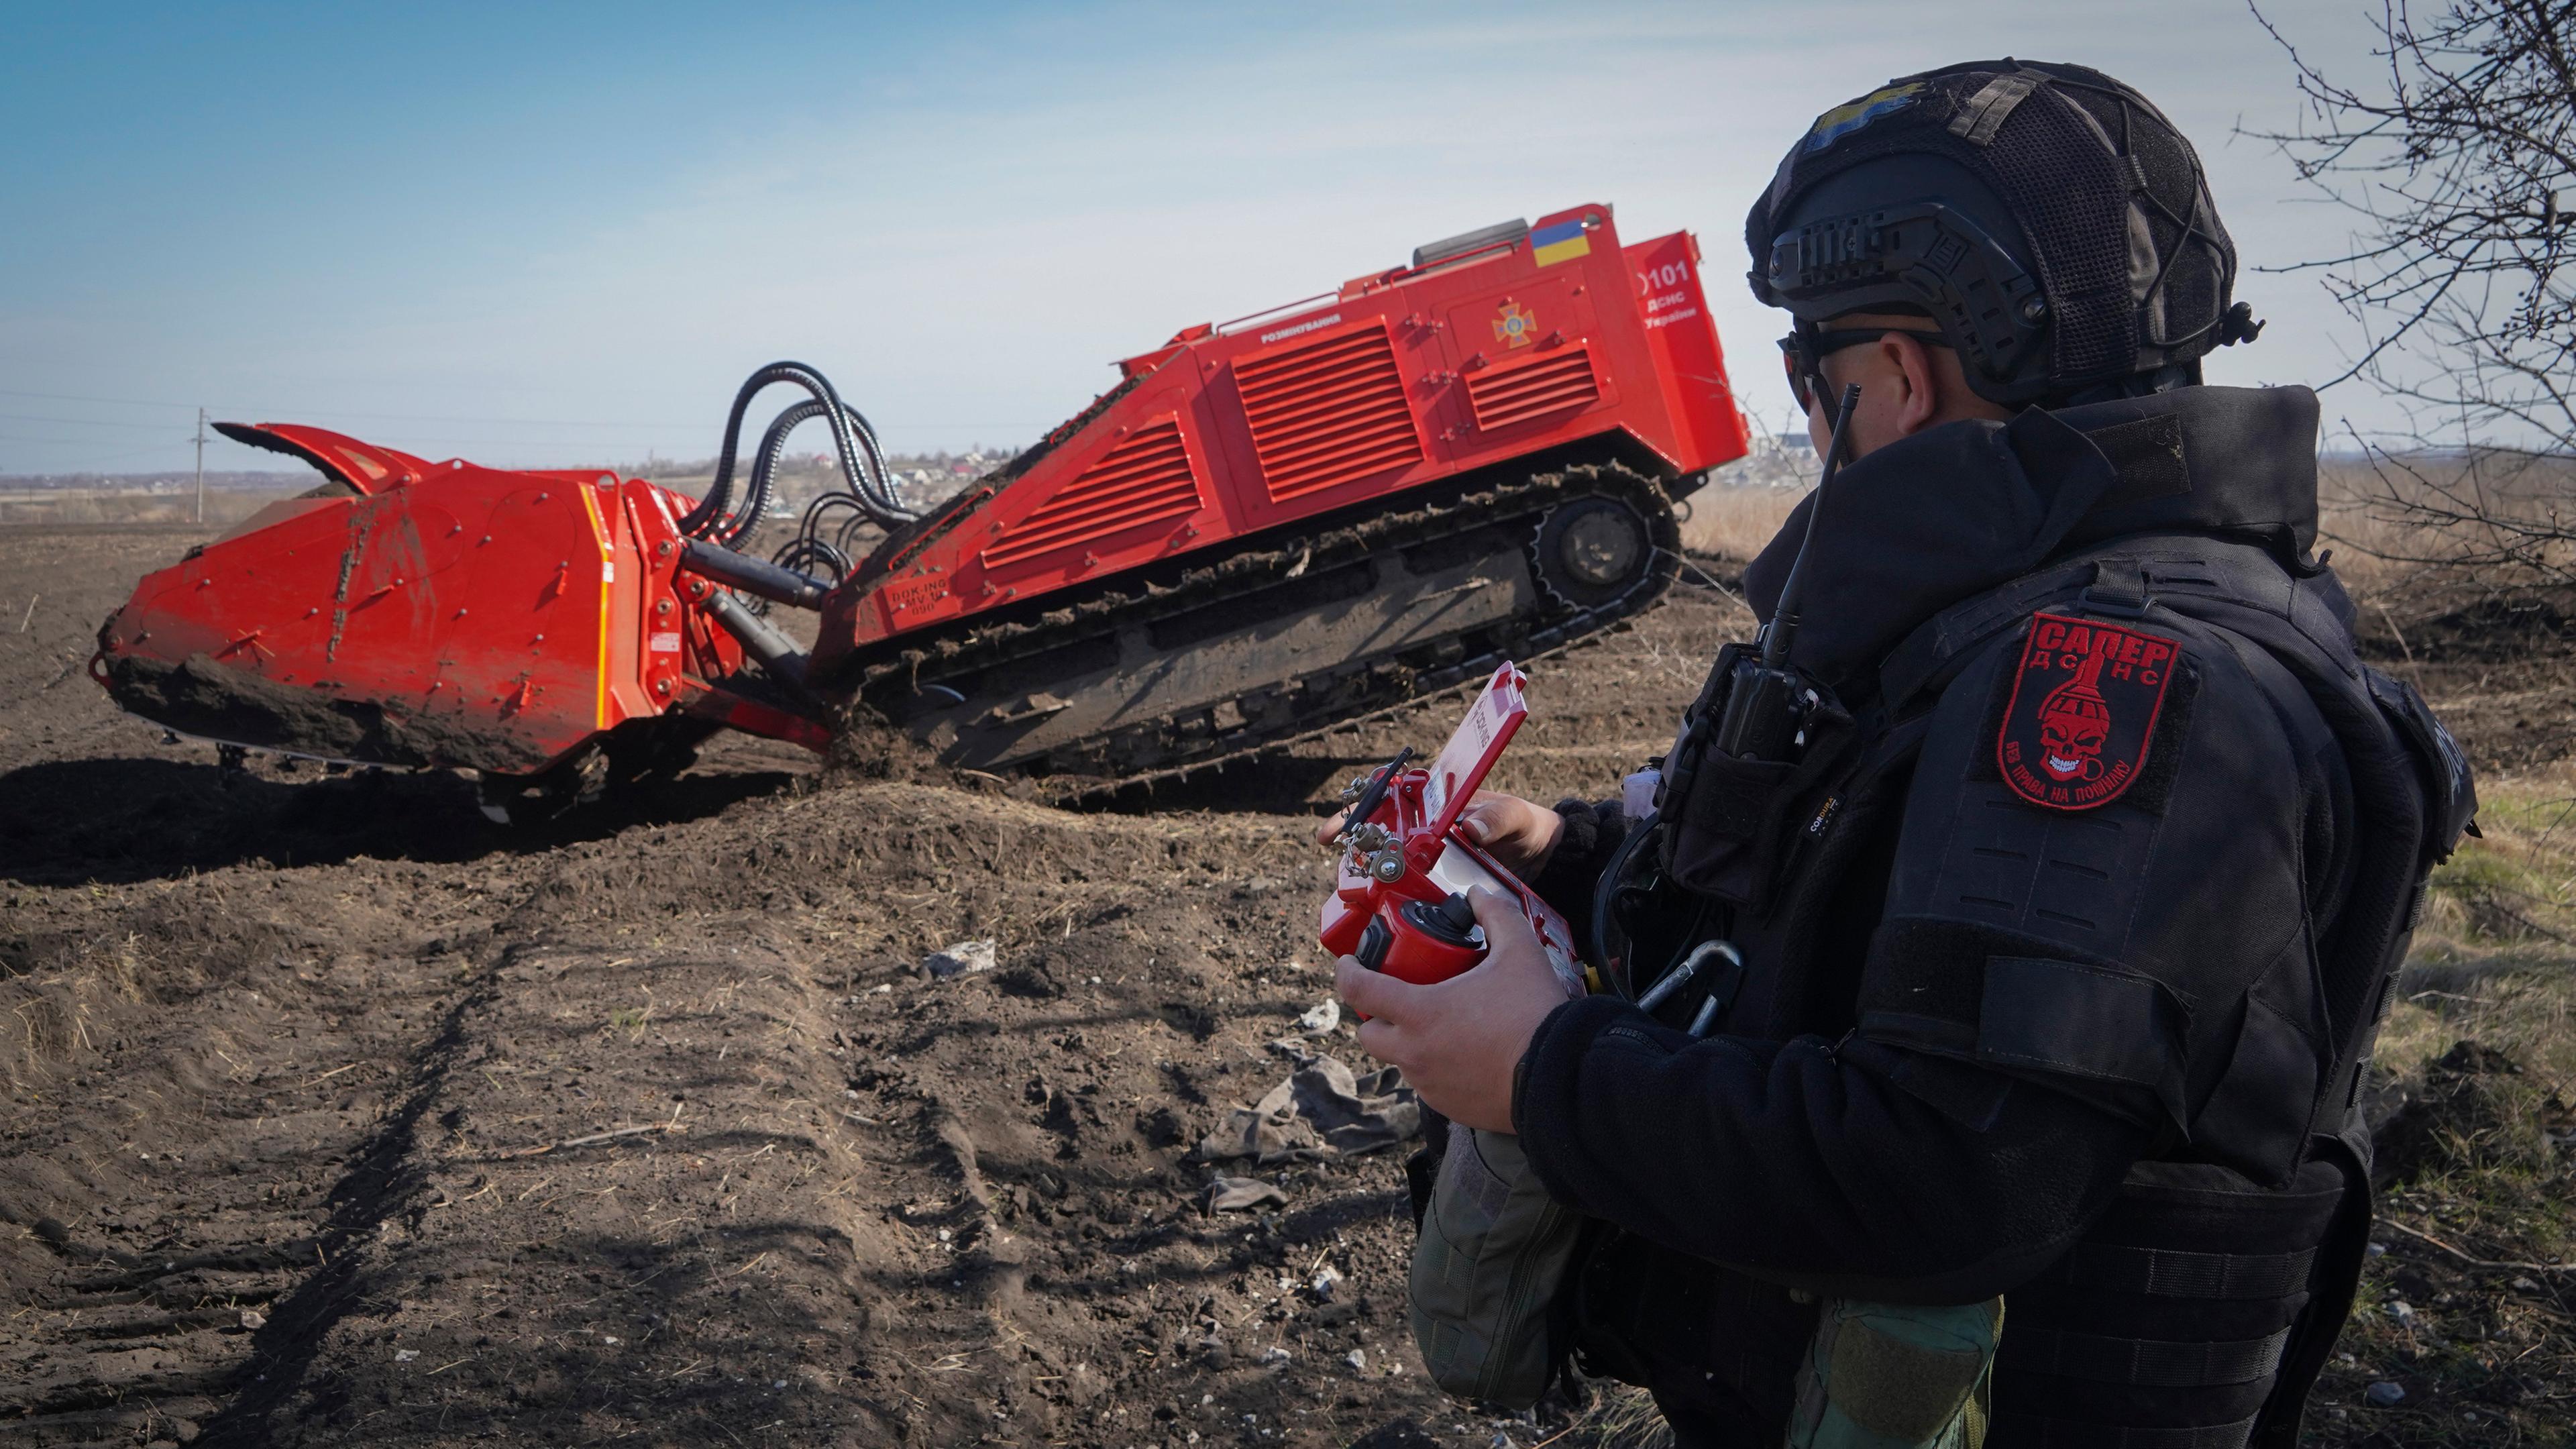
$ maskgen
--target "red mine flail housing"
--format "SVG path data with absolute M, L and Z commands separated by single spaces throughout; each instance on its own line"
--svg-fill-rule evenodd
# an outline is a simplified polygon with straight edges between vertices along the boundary
M 1673 501 L 1746 446 L 1687 232 L 1621 247 L 1606 206 L 1586 206 L 1420 248 L 1413 262 L 1234 324 L 1195 326 L 1122 363 L 1115 388 L 1004 468 L 917 516 L 899 498 L 868 425 L 812 369 L 781 363 L 754 375 L 734 402 L 714 483 L 703 500 L 610 472 L 501 470 L 423 459 L 311 427 L 224 424 L 227 436 L 303 458 L 330 480 L 148 577 L 104 627 L 93 671 L 126 709 L 190 735 L 335 759 L 477 770 L 494 813 L 546 813 L 620 780 L 683 767 L 706 734 L 729 726 L 821 747 L 853 722 L 904 730 L 950 763 L 1101 788 L 1247 757 L 1600 631 L 1659 598 L 1678 564 Z M 772 474 L 789 432 L 816 418 L 830 426 L 846 486 L 815 501 L 771 561 L 742 551 L 770 505 Z M 771 424 L 736 500 L 732 459 L 752 395 L 777 381 L 811 393 Z M 802 651 L 764 617 L 772 603 L 819 610 L 817 642 Z

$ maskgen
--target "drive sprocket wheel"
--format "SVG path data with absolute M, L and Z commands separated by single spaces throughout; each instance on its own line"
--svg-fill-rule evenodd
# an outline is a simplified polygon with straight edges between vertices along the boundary
M 1641 583 L 1653 567 L 1656 545 L 1653 526 L 1630 501 L 1592 494 L 1550 507 L 1538 526 L 1531 547 L 1532 572 L 1543 589 L 1561 603 L 1587 609 L 1622 598 Z

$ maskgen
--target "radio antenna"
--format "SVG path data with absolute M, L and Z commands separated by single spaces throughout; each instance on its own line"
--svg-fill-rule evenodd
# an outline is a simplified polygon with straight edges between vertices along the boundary
M 1818 487 L 1810 503 L 1808 520 L 1772 618 L 1762 631 L 1762 664 L 1768 669 L 1784 668 L 1801 621 L 1803 569 L 1814 539 L 1826 492 L 1838 472 L 1845 449 L 1847 430 L 1862 390 L 1855 382 L 1847 386 L 1840 397 Z

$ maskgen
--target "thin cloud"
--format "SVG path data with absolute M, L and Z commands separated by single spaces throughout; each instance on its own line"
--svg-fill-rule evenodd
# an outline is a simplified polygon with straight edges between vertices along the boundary
M 2179 0 L 2142 34 L 2131 11 L 2019 1 L 1963 13 L 1869 0 L 1824 14 L 1765 5 L 1466 6 L 1391 17 L 1365 6 L 1302 7 L 1291 16 L 1129 5 L 790 16 L 771 34 L 709 38 L 703 20 L 660 39 L 633 16 L 555 92 L 529 66 L 365 109 L 266 92 L 236 137 L 216 97 L 242 74 L 199 65 L 118 92 L 149 119 L 165 82 L 167 121 L 201 158 L 185 205 L 163 204 L 153 125 L 54 117 L 73 160 L 15 188 L 23 200 L 73 219 L 67 238 L 20 231 L 0 272 L 0 388 L 152 398 L 257 398 L 291 419 L 517 415 L 524 428 L 458 424 L 453 450 L 514 464 L 710 449 L 738 377 L 779 355 L 813 361 L 906 447 L 1026 441 L 1112 380 L 1106 364 L 1189 323 L 1245 314 L 1402 261 L 1414 244 L 1511 216 L 1606 200 L 1631 240 L 1682 226 L 1700 233 L 1719 330 L 1757 400 L 1778 323 L 1738 283 L 1743 209 L 1810 115 L 1901 71 L 1984 53 L 2092 60 L 2144 88 L 2201 144 L 2223 208 L 2249 260 L 2307 248 L 2287 166 L 2259 148 L 2227 146 L 2236 118 L 2288 114 L 2287 70 L 2234 0 Z M 2241 290 L 2276 321 L 2260 348 L 2222 357 L 2217 376 L 2292 378 L 2330 363 L 2336 317 L 2308 283 L 2249 276 Z M 263 74 L 348 68 L 365 31 L 353 21 L 315 38 L 268 34 Z M 79 445 L 8 443 L 0 470 L 79 467 Z M 2310 33 L 2359 33 L 2335 5 L 2309 0 L 2286 17 Z M 576 422 L 665 417 L 654 432 Z

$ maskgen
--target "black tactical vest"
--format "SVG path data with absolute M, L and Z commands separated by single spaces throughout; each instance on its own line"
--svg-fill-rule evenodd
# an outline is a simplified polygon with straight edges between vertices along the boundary
M 2018 420 L 2007 548 L 1943 597 L 1942 562 L 1895 570 L 1886 587 L 1939 605 L 1896 621 L 1864 611 L 1826 651 L 1805 753 L 1789 765 L 1735 761 L 1704 748 L 1733 660 L 1722 657 L 1677 742 L 1655 831 L 1630 842 L 1654 890 L 1600 901 L 1633 914 L 1638 972 L 1696 938 L 1727 935 L 1748 967 L 1719 1029 L 1765 1040 L 1834 1033 L 2044 1083 L 2153 1129 L 2153 1147 L 2074 1248 L 2009 1292 L 1989 1445 L 2215 1449 L 2295 1443 L 2300 1405 L 2349 1309 L 2369 1222 L 2368 1141 L 2354 1105 L 2433 862 L 2447 854 L 2475 806 L 2463 757 L 2414 691 L 2359 662 L 2340 585 L 2304 557 L 2313 538 L 2312 395 L 2196 390 Z M 1652 1387 L 1685 1426 L 1696 1382 L 1740 1411 L 1781 1402 L 1803 1319 L 1800 1296 L 1609 1231 L 1595 1243 L 1570 1309 L 1594 1366 Z M 2296 856 L 2298 886 L 2258 919 L 2196 924 L 2264 942 L 2260 970 L 2205 971 L 2187 914 L 2194 861 L 2260 848 Z M 2174 792 L 2225 788 L 2211 763 L 2299 769 L 2301 819 L 2244 823 L 2254 843 L 2210 838 L 2208 801 L 2172 810 Z M 2226 730 L 2257 720 L 2273 751 L 2231 760 Z M 2268 444 L 2265 468 L 2229 474 L 2249 438 Z M 1977 753 L 1935 732 L 1974 723 Z M 2176 778 L 2188 738 L 2199 738 L 2196 775 Z M 1957 778 L 1917 778 L 1927 757 Z

